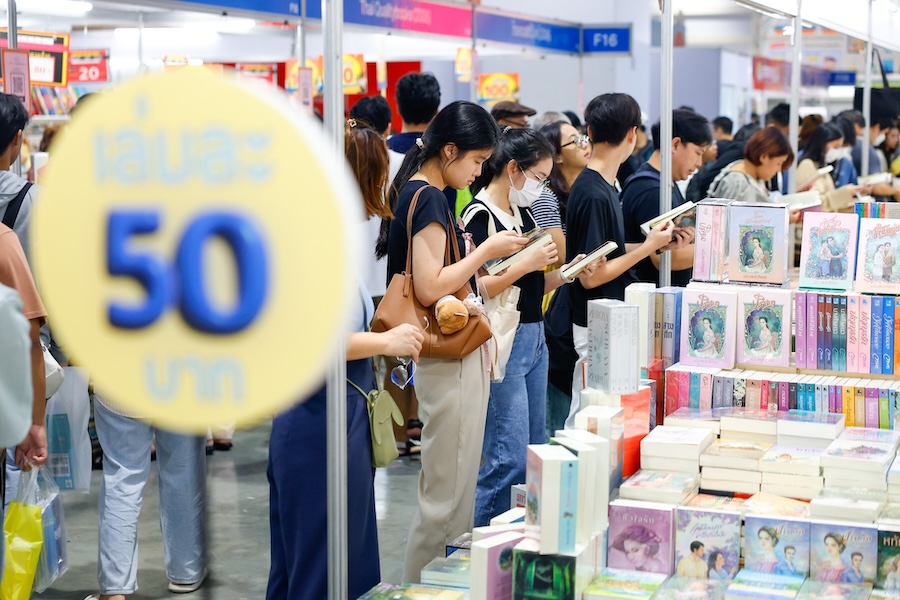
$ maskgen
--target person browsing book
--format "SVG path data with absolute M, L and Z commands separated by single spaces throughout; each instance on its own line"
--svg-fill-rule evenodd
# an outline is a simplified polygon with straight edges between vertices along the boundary
M 324 385 L 305 401 L 278 415 L 272 423 L 267 473 L 270 491 L 271 563 L 266 600 L 316 600 L 328 597 L 326 470 L 326 389 Z M 380 573 L 370 433 L 366 399 L 350 382 L 364 391 L 375 388 L 375 375 L 371 358 L 378 355 L 418 357 L 425 337 L 417 326 L 405 324 L 381 333 L 367 331 L 375 307 L 368 291 L 362 283 L 356 297 L 358 309 L 352 323 L 353 331 L 347 340 L 347 487 L 348 519 L 346 540 L 350 597 L 357 598 L 380 581 Z M 366 213 L 388 219 L 393 215 L 381 198 L 385 180 L 388 176 L 388 151 L 378 132 L 363 121 L 352 119 L 345 126 L 345 154 L 362 193 Z
M 438 114 L 407 156 L 391 187 L 390 198 L 394 218 L 390 223 L 388 236 L 377 250 L 387 255 L 389 276 L 405 271 L 409 235 L 412 243 L 413 291 L 422 305 L 431 306 L 444 296 L 455 293 L 490 259 L 508 257 L 523 248 L 528 240 L 511 230 L 497 233 L 466 255 L 461 232 L 457 230 L 441 190 L 448 186 L 461 190 L 472 184 L 494 151 L 501 132 L 490 114 L 474 103 L 459 101 L 450 104 Z M 418 582 L 422 568 L 436 556 L 443 554 L 445 545 L 473 527 L 475 491 L 480 463 L 489 390 L 489 376 L 484 352 L 477 350 L 460 359 L 421 358 L 415 376 L 420 418 L 423 423 L 417 512 L 412 519 L 407 545 L 403 581 Z M 449 233 L 460 246 L 461 261 L 444 264 Z M 412 230 L 407 232 L 407 218 L 412 199 L 421 190 L 411 222 Z
M 776 127 L 768 127 L 759 130 L 750 137 L 744 148 L 744 158 L 727 165 L 713 181 L 707 193 L 710 198 L 725 198 L 743 202 L 771 202 L 766 183 L 792 164 L 794 155 L 787 138 Z
M 626 244 L 640 244 L 645 238 L 640 225 L 660 215 L 660 188 L 661 152 L 657 149 L 646 162 L 624 183 L 621 196 Z M 713 142 L 708 120 L 693 111 L 678 109 L 672 115 L 673 137 L 671 150 L 672 162 L 672 208 L 680 206 L 686 201 L 675 182 L 687 180 L 701 165 L 704 152 Z M 680 247 L 671 251 L 672 285 L 683 287 L 691 280 L 694 250 L 692 245 L 694 234 L 694 226 L 675 227 L 674 236 L 681 241 Z M 656 283 L 659 278 L 660 254 L 653 253 L 646 259 L 639 262 L 634 269 L 639 280 Z M 659 139 L 661 125 L 658 121 L 651 129 L 654 139 Z
M 811 133 L 802 158 L 797 167 L 797 180 L 804 181 L 814 176 L 818 169 L 837 162 L 841 157 L 841 149 L 843 145 L 843 131 L 837 126 L 828 122 L 820 126 Z M 846 212 L 851 211 L 856 200 L 857 193 L 868 193 L 872 188 L 862 188 L 858 185 L 848 184 L 836 189 L 833 172 L 817 178 L 812 185 L 812 190 L 817 191 L 821 198 L 823 212 Z
M 475 526 L 487 526 L 491 518 L 508 510 L 511 486 L 525 480 L 525 461 L 527 445 L 546 443 L 546 418 L 548 355 L 543 328 L 542 299 L 545 294 L 570 281 L 564 278 L 562 269 L 544 272 L 543 268 L 556 262 L 558 251 L 555 243 L 550 241 L 498 275 L 480 277 L 480 285 L 488 297 L 496 297 L 512 285 L 519 289 L 517 308 L 521 321 L 515 333 L 503 380 L 491 382 L 483 447 L 483 460 L 479 472 L 475 500 Z M 507 230 L 522 234 L 536 228 L 530 208 L 544 189 L 553 165 L 554 151 L 548 140 L 534 130 L 506 128 L 493 155 L 474 184 L 475 198 L 463 211 L 463 220 L 476 245 L 483 244 L 493 235 Z M 589 277 L 593 270 L 593 265 L 577 276 L 583 278 Z
M 582 387 L 581 362 L 587 359 L 587 301 L 597 298 L 612 298 L 623 300 L 625 287 L 637 279 L 631 270 L 637 263 L 671 244 L 675 226 L 670 222 L 663 223 L 652 229 L 643 242 L 626 247 L 623 216 L 617 190 L 614 185 L 619 166 L 631 155 L 637 139 L 636 132 L 641 123 L 641 112 L 638 103 L 628 94 L 604 94 L 593 99 L 588 105 L 585 116 L 589 138 L 592 144 L 592 154 L 587 166 L 572 185 L 567 210 L 567 259 L 570 263 L 577 255 L 590 252 L 607 241 L 614 241 L 619 247 L 609 255 L 609 260 L 597 268 L 591 276 L 574 282 L 567 295 L 571 312 L 574 348 L 578 356 L 573 374 L 571 407 L 566 423 L 566 428 L 574 426 L 574 415 L 580 407 L 580 394 Z

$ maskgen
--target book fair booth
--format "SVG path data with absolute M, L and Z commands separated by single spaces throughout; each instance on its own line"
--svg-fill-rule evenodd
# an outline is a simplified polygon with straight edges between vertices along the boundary
M 692 283 L 673 288 L 669 255 L 660 258 L 660 282 L 631 284 L 623 301 L 591 301 L 588 306 L 589 358 L 582 366 L 581 411 L 548 444 L 529 446 L 527 479 L 513 488 L 509 511 L 458 539 L 422 571 L 422 587 L 385 581 L 364 598 L 598 599 L 603 598 L 900 598 L 900 418 L 897 410 L 900 315 L 900 212 L 894 204 L 860 200 L 848 213 L 821 212 L 816 198 L 794 196 L 782 203 L 752 204 L 706 199 L 684 215 L 696 229 Z M 750 56 L 731 48 L 684 48 L 686 0 L 661 0 L 617 7 L 611 20 L 599 9 L 586 9 L 587 22 L 537 6 L 543 3 L 334 0 L 230 0 L 87 2 L 59 0 L 51 11 L 28 10 L 42 1 L 9 0 L 8 21 L 0 47 L 27 52 L 24 72 L 5 51 L 2 71 L 7 92 L 22 96 L 33 117 L 29 138 L 35 148 L 46 126 L 68 125 L 70 111 L 82 95 L 124 83 L 131 106 L 109 117 L 123 128 L 138 115 L 151 119 L 172 106 L 139 83 L 138 74 L 177 71 L 164 91 L 217 105 L 185 66 L 232 73 L 255 88 L 282 88 L 290 99 L 263 126 L 274 132 L 291 111 L 322 119 L 325 134 L 298 124 L 299 138 L 280 140 L 281 156 L 310 156 L 313 184 L 323 189 L 323 217 L 335 238 L 318 251 L 347 266 L 358 251 L 347 224 L 356 195 L 343 180 L 343 123 L 350 106 L 363 97 L 382 93 L 396 114 L 395 83 L 408 72 L 434 72 L 447 99 L 469 99 L 484 105 L 515 98 L 546 111 L 572 107 L 579 115 L 597 94 L 622 90 L 647 99 L 648 118 L 662 117 L 659 147 L 672 147 L 672 109 L 683 102 L 742 121 L 782 100 L 791 104 L 790 145 L 797 148 L 800 117 L 852 107 L 855 93 L 868 122 L 872 96 L 883 92 L 878 62 L 900 50 L 900 1 L 863 0 L 851 11 L 843 0 L 737 0 L 733 6 L 753 14 L 769 33 Z M 347 598 L 346 397 L 341 321 L 352 308 L 337 301 L 311 333 L 322 356 L 309 359 L 309 373 L 285 375 L 265 389 L 309 383 L 328 370 L 328 598 Z M 195 314 L 215 303 L 196 289 L 181 301 L 185 343 L 205 353 L 201 335 L 220 334 L 223 348 L 235 343 L 234 361 L 252 363 L 237 321 L 260 318 L 263 301 L 248 283 L 238 311 L 206 324 Z M 198 432 L 214 416 L 200 383 L 196 394 L 178 399 Z M 239 267 L 266 274 L 264 245 L 251 226 Z M 263 160 L 233 177 L 249 197 L 258 181 L 284 191 L 287 183 L 267 180 Z M 672 154 L 661 157 L 660 214 L 672 211 Z M 35 151 L 21 165 L 38 183 L 48 176 L 50 156 Z M 246 371 L 226 361 L 215 365 L 251 390 L 264 369 Z M 39 255 L 40 282 L 51 299 L 62 276 Z M 231 416 L 249 426 L 284 406 L 274 402 Z M 180 258 L 168 267 L 183 287 L 203 269 Z M 78 243 L 69 234 L 38 221 L 61 253 Z M 126 187 L 127 168 L 96 171 L 98 196 L 104 197 L 103 176 Z M 302 253 L 301 242 L 280 228 L 274 251 Z M 209 227 L 228 240 L 238 225 L 219 214 Z M 190 221 L 177 247 L 199 242 L 203 225 Z M 347 278 L 331 272 L 330 287 L 352 296 Z M 262 151 L 245 140 L 234 142 L 244 157 Z M 110 354 L 97 347 L 99 369 L 110 371 Z M 790 167 L 787 193 L 798 191 L 797 167 Z M 128 154 L 111 135 L 107 155 Z M 878 174 L 866 182 L 896 184 L 892 174 Z M 286 293 L 275 304 L 306 301 Z M 802 199 L 802 223 L 791 217 Z M 830 65 L 835 47 L 845 54 Z M 242 110 L 260 109 L 248 99 Z

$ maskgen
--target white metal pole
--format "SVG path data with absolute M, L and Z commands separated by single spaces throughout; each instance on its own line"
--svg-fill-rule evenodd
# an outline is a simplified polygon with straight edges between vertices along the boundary
M 872 126 L 871 117 L 871 100 L 873 57 L 873 44 L 872 40 L 873 20 L 873 6 L 874 0 L 869 0 L 868 5 L 868 17 L 866 47 L 865 78 L 865 82 L 863 90 L 863 113 L 867 128 Z M 868 175 L 870 171 L 870 147 L 869 130 L 867 129 L 863 132 L 861 162 L 861 169 L 860 176 Z
M 660 152 L 661 163 L 660 192 L 660 215 L 672 209 L 672 123 L 673 101 L 672 95 L 673 61 L 673 35 L 674 21 L 673 0 L 660 0 L 662 10 L 661 39 L 662 50 L 661 57 L 660 140 L 654 140 Z M 664 253 L 660 256 L 659 281 L 660 286 L 669 286 L 671 282 L 671 258 L 669 253 Z
M 328 546 L 328 599 L 345 600 L 348 596 L 348 582 L 346 546 L 347 540 L 347 417 L 345 343 L 341 337 L 327 380 L 326 419 L 327 456 Z M 339 162 L 344 160 L 343 138 L 344 118 L 342 39 L 343 11 L 343 0 L 322 0 L 322 7 L 324 42 L 324 122 L 327 135 L 332 139 L 333 159 Z
M 144 31 L 144 16 L 143 12 L 139 12 L 138 17 L 138 49 L 139 67 L 139 71 L 142 75 L 145 72 L 146 68 L 144 57 L 143 41 Z
M 297 59 L 298 57 L 300 67 L 305 67 L 306 61 L 306 33 L 307 11 L 307 0 L 301 0 L 301 17 L 297 32 Z
M 17 9 L 16 0 L 8 0 L 8 7 L 7 11 L 8 15 L 8 49 L 18 49 L 17 28 Z M 12 170 L 16 175 L 21 176 L 22 174 L 21 159 L 18 157 L 12 166 Z M 30 93 L 29 89 L 26 93 Z
M 802 5 L 802 0 L 797 0 L 797 14 L 792 21 L 794 29 L 791 41 L 792 47 L 792 57 L 790 111 L 790 144 L 796 156 L 799 146 L 799 111 L 802 68 L 801 62 L 802 40 L 802 19 L 801 15 Z M 798 160 L 795 159 L 788 172 L 788 193 L 794 193 L 797 187 L 796 174 Z
M 471 46 L 470 69 L 470 102 L 478 103 L 478 97 L 479 75 L 480 69 L 478 64 L 477 49 L 477 10 L 476 1 L 471 1 Z

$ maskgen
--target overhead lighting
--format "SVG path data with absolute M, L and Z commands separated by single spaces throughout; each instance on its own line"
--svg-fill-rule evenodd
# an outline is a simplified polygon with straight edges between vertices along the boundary
M 185 28 L 194 29 L 210 30 L 223 33 L 238 33 L 250 31 L 256 27 L 256 21 L 248 18 L 241 18 L 225 16 L 219 19 L 208 20 L 186 23 Z
M 56 16 L 82 16 L 94 9 L 91 2 L 80 0 L 17 0 L 16 5 L 19 12 L 44 14 Z

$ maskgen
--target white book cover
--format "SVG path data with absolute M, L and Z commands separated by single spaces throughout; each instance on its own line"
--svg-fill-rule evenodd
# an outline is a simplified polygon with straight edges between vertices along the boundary
M 505 533 L 518 532 L 524 536 L 525 528 L 524 520 L 521 522 L 502 525 L 475 527 L 472 534 L 472 541 L 474 542 Z
M 808 486 L 786 485 L 768 484 L 764 482 L 760 487 L 761 492 L 779 496 L 785 498 L 809 501 L 817 496 L 821 492 L 822 486 Z
M 589 301 L 587 309 L 588 325 L 588 355 L 587 386 L 613 394 L 632 394 L 637 392 L 640 384 L 640 373 L 639 344 L 630 343 L 622 345 L 621 340 L 639 340 L 639 307 L 616 300 L 602 299 Z
M 592 434 L 608 441 L 609 449 L 609 497 L 614 498 L 623 480 L 624 442 L 624 409 L 601 406 L 590 406 L 576 413 L 575 430 L 560 430 L 556 432 L 556 436 L 564 436 L 588 443 L 592 443 L 590 436 L 579 437 L 578 431 Z
M 638 325 L 639 359 L 641 367 L 646 367 L 654 361 L 654 327 L 656 296 L 656 287 L 655 283 L 637 282 L 626 286 L 624 300 L 626 304 L 638 306 Z
M 822 457 L 821 463 L 822 467 L 832 467 L 865 471 L 885 472 L 889 467 L 897 449 L 889 444 L 868 441 L 839 438 L 829 445 Z
M 686 459 L 670 458 L 654 456 L 646 456 L 642 455 L 640 461 L 640 466 L 642 469 L 657 470 L 665 470 L 684 473 L 695 474 L 699 474 L 700 470 L 700 464 L 698 460 L 692 459 Z
M 578 459 L 578 506 L 576 518 L 576 544 L 588 544 L 595 530 L 595 512 L 607 509 L 608 503 L 603 503 L 603 496 L 597 494 L 597 488 L 598 471 L 601 467 L 601 456 L 596 446 L 580 442 L 574 439 L 561 436 L 551 438 L 550 442 L 564 447 L 574 454 Z M 603 455 L 602 460 L 604 466 L 608 462 L 607 457 Z M 603 476 L 607 475 L 608 471 L 604 470 Z
M 526 471 L 527 502 L 526 507 L 526 533 L 528 537 L 539 541 L 541 554 L 561 554 L 574 552 L 576 543 L 576 525 L 578 486 L 578 458 L 562 446 L 542 445 L 529 445 L 527 450 Z
M 844 429 L 845 423 L 845 414 L 814 412 L 794 409 L 780 414 L 777 421 L 777 435 L 783 435 L 800 437 L 836 439 Z
M 812 476 L 821 476 L 821 462 L 824 450 L 816 448 L 792 447 L 775 445 L 760 460 L 760 470 L 764 473 L 768 472 Z
M 900 443 L 900 431 L 887 429 L 877 429 L 861 427 L 851 427 L 847 426 L 840 434 L 839 439 L 857 441 L 869 441 L 892 445 L 896 449 Z
M 706 429 L 684 428 L 663 425 L 655 428 L 641 441 L 641 456 L 655 456 L 698 460 L 701 453 L 714 441 L 715 437 L 712 432 Z
M 628 499 L 667 502 L 679 504 L 697 491 L 700 479 L 698 475 L 660 471 L 640 470 L 623 483 L 620 492 L 620 498 Z
M 701 481 L 700 486 L 701 490 L 746 494 L 750 495 L 758 493 L 761 488 L 759 483 L 749 483 L 729 480 L 725 480 L 705 478 L 701 474 Z
M 703 467 L 701 474 L 701 488 L 703 478 L 715 480 L 732 481 L 756 484 L 760 484 L 762 480 L 760 472 L 756 471 L 738 470 L 740 469 L 717 467 Z
M 734 442 L 725 442 L 717 440 L 701 454 L 700 461 L 701 467 L 723 467 L 754 471 L 759 470 L 759 462 L 761 458 L 773 445 L 762 443 Z
M 723 415 L 720 421 L 721 430 L 775 436 L 777 435 L 777 415 L 768 411 L 758 410 L 746 410 L 744 411 L 735 411 L 728 415 Z
M 471 600 L 492 600 L 511 597 L 513 582 L 512 572 L 513 568 L 513 551 L 516 545 L 523 540 L 524 534 L 520 532 L 508 532 L 478 541 L 474 541 L 471 545 L 471 562 L 470 575 L 471 579 L 469 596 Z
M 820 490 L 824 484 L 825 476 L 811 476 L 769 472 L 763 472 L 761 475 L 761 482 L 765 484 L 783 486 L 794 486 Z
M 895 458 L 890 467 L 888 473 L 888 479 L 889 483 L 896 485 L 900 485 L 900 461 L 895 456 Z

